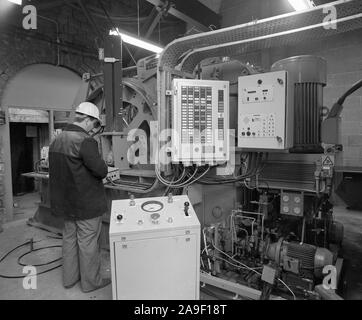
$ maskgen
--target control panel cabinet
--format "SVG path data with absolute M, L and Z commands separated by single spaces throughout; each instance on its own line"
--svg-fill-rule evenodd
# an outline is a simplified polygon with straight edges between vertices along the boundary
M 194 163 L 198 164 L 226 162 L 229 158 L 229 81 L 203 80 L 175 79 L 173 82 L 173 119 L 172 126 L 173 132 L 172 137 L 174 150 L 172 153 L 172 161 L 186 164 L 190 164 Z
M 110 245 L 113 300 L 199 300 L 200 250 L 200 223 L 187 195 L 176 196 L 117 200 L 112 202 L 110 226 Z
M 268 73 L 245 76 L 238 79 L 238 147 L 247 149 L 262 150 L 285 150 L 291 147 L 293 143 L 293 112 L 292 108 L 288 108 L 287 101 L 288 87 L 286 70 Z

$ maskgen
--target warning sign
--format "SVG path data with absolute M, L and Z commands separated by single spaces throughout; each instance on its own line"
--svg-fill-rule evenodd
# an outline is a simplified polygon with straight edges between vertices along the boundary
M 322 165 L 323 167 L 328 166 L 326 167 L 334 166 L 334 156 L 330 155 L 325 155 L 323 156 L 322 157 Z

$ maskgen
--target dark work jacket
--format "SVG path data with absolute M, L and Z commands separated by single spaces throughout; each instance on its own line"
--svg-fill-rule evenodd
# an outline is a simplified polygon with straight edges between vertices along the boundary
M 57 216 L 62 216 L 67 219 L 84 220 L 94 218 L 103 215 L 107 210 L 107 203 L 104 186 L 102 180 L 107 176 L 108 170 L 107 166 L 100 156 L 97 143 L 85 130 L 78 126 L 70 123 L 61 134 L 59 134 L 51 144 L 49 150 L 49 179 L 50 203 L 53 214 Z

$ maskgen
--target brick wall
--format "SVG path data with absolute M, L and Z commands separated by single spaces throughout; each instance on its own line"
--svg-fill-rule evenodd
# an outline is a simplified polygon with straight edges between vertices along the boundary
M 54 65 L 58 63 L 56 39 L 56 25 L 45 20 L 38 19 L 38 30 L 34 31 L 27 31 L 20 28 L 22 22 L 14 23 L 3 28 L 0 33 L 0 102 L 1 102 L 7 82 L 22 69 L 28 65 L 39 63 L 49 63 Z M 80 75 L 86 72 L 96 73 L 101 71 L 101 65 L 97 58 L 97 51 L 92 38 L 92 34 L 89 34 L 89 27 L 85 21 L 84 17 L 74 14 L 70 8 L 63 8 L 58 12 L 49 13 L 48 16 L 59 21 L 59 36 L 63 45 L 59 47 L 60 57 L 59 65 L 71 69 Z M 0 140 L 0 233 L 2 223 L 6 221 L 6 216 L 4 200 L 4 177 L 3 138 L 1 135 Z M 78 38 L 83 40 L 77 43 L 73 42 Z M 76 32 L 70 30 L 76 30 Z
M 36 63 L 43 63 L 58 64 L 56 38 L 55 25 L 45 20 L 38 19 L 38 30 L 23 30 L 16 25 L 8 26 L 5 31 L 0 33 L 0 102 L 7 81 L 23 68 L 28 65 Z M 93 34 L 89 32 L 89 27 L 82 16 L 69 18 L 72 16 L 72 9 L 65 8 L 55 17 L 59 22 L 59 37 L 61 40 L 61 45 L 59 46 L 60 66 L 69 68 L 81 75 L 85 72 L 99 72 L 101 69 L 101 65 L 97 58 L 97 50 L 94 44 Z M 81 39 L 78 43 L 74 42 L 77 38 Z
M 362 79 L 362 29 L 335 36 L 326 38 L 323 41 L 303 43 L 293 47 L 275 48 L 261 52 L 259 52 L 244 58 L 253 63 L 262 66 L 264 70 L 268 70 L 273 63 L 281 59 L 292 56 L 309 54 L 316 55 L 323 57 L 327 60 L 327 85 L 324 91 L 324 105 L 330 108 L 337 99 L 358 80 Z M 348 166 L 355 166 L 362 167 L 362 88 L 346 100 L 342 114 L 341 133 L 341 142 L 344 146 L 344 150 L 339 165 Z M 254 19 L 259 19 L 288 12 L 291 9 L 287 7 L 286 2 L 278 0 L 272 1 L 266 0 L 252 1 L 224 0 L 221 10 L 223 27 L 244 23 Z
M 65 3 L 51 9 L 38 10 L 38 30 L 23 30 L 22 25 L 22 18 L 21 7 L 13 6 L 12 11 L 0 12 L 0 112 L 1 110 L 1 102 L 7 82 L 22 69 L 29 65 L 39 63 L 48 63 L 68 68 L 81 75 L 86 72 L 97 73 L 102 72 L 102 66 L 98 58 L 98 46 L 102 46 L 103 39 L 110 29 L 110 23 L 104 16 L 96 0 L 89 0 L 86 4 L 88 8 L 92 8 L 94 14 L 93 19 L 102 36 L 97 39 L 95 27 L 90 24 L 82 11 L 73 3 L 66 5 Z M 185 25 L 179 21 L 175 23 L 166 17 L 161 23 L 160 34 L 157 27 L 150 38 L 157 43 L 160 37 L 161 43 L 166 44 L 185 32 Z M 136 4 L 116 1 L 108 2 L 104 4 L 113 17 L 136 16 Z M 124 18 L 118 21 L 115 18 L 113 22 L 118 26 L 133 33 L 137 28 L 137 20 Z M 4 214 L 2 196 L 2 188 L 3 178 L 1 170 L 3 169 L 1 155 L 3 151 L 2 144 L 0 142 L 0 226 Z M 141 16 L 146 18 L 153 5 L 147 4 L 141 7 Z M 127 50 L 123 49 L 124 66 L 131 60 Z M 39 2 L 39 6 L 51 7 L 51 3 Z M 142 52 L 140 58 L 146 56 L 150 52 Z M 56 39 L 59 38 L 59 47 Z M 136 51 L 130 47 L 131 52 Z M 58 60 L 58 50 L 60 59 Z

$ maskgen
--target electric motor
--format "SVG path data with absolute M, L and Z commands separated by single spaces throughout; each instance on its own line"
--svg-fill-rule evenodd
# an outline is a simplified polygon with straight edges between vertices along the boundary
M 326 60 L 320 57 L 308 55 L 292 57 L 278 61 L 271 66 L 271 71 L 277 71 L 284 70 L 288 71 L 289 94 L 288 103 L 294 106 L 294 146 L 289 152 L 308 153 L 322 153 L 321 140 L 321 130 L 323 99 L 323 88 L 326 84 Z
M 306 277 L 312 277 L 314 276 L 318 278 L 322 277 L 322 271 L 324 266 L 333 264 L 333 254 L 328 249 L 306 244 L 302 244 L 294 242 L 289 242 L 285 241 L 281 238 L 278 242 L 270 244 L 266 254 L 268 258 L 274 261 L 282 267 L 284 271 L 286 271 Z

